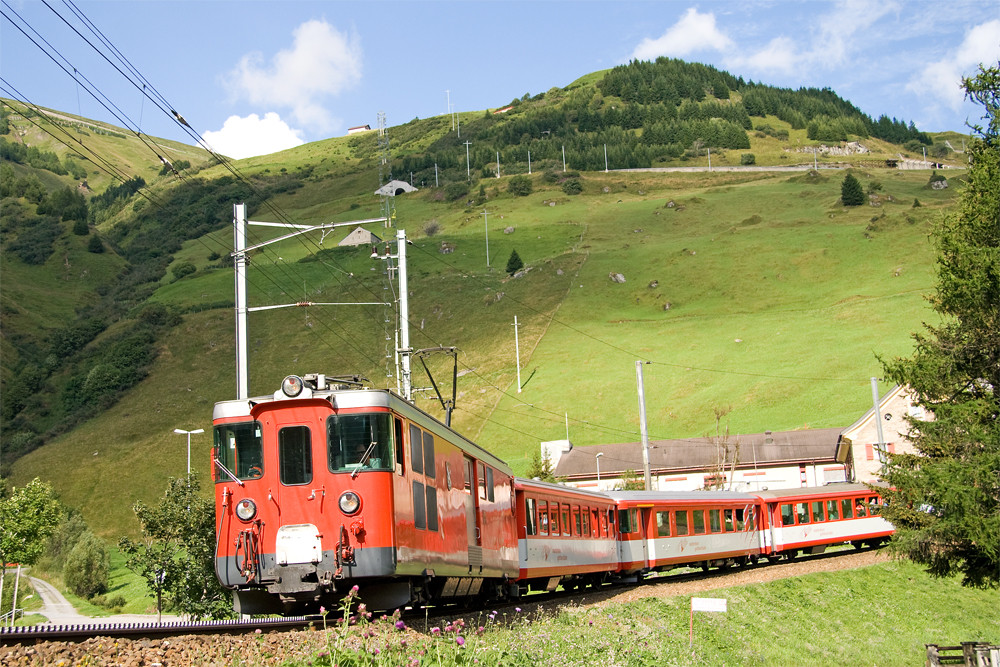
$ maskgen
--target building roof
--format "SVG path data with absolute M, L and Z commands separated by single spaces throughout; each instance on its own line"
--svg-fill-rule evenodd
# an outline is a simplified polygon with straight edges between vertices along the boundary
M 828 428 L 728 436 L 728 453 L 725 458 L 727 468 L 731 466 L 735 455 L 738 467 L 751 468 L 755 465 L 762 467 L 805 462 L 834 462 L 841 428 Z M 642 443 L 632 442 L 572 448 L 561 456 L 555 465 L 554 474 L 561 478 L 594 477 L 597 467 L 595 455 L 601 452 L 600 465 L 601 473 L 612 477 L 628 470 L 639 471 L 643 469 Z M 720 450 L 715 438 L 699 438 L 650 441 L 650 468 L 653 474 L 666 474 L 713 468 L 719 464 Z

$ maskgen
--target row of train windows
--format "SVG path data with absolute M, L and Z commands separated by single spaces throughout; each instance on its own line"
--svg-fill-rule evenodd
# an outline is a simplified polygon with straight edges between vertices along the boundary
M 870 516 L 877 516 L 880 512 L 880 499 L 876 496 L 864 496 L 852 498 L 834 499 L 795 503 L 781 503 L 781 519 L 782 525 L 799 525 L 844 519 L 863 518 Z
M 753 510 L 747 511 L 744 507 L 727 509 L 665 510 L 655 512 L 656 528 L 656 537 L 696 535 L 712 533 L 739 532 L 745 530 L 754 530 L 755 523 Z M 619 526 L 623 533 L 639 532 L 638 516 L 635 508 L 619 511 Z
M 395 470 L 399 475 L 404 475 L 403 421 L 391 417 L 388 413 L 332 415 L 326 419 L 326 446 L 329 471 L 333 473 L 361 470 Z M 263 477 L 264 462 L 262 430 L 259 422 L 221 425 L 214 429 L 216 458 L 223 468 L 219 479 L 228 479 L 227 471 L 243 481 Z M 312 431 L 307 425 L 281 427 L 278 432 L 279 479 L 283 485 L 307 485 L 313 480 Z M 410 471 L 423 476 L 420 486 L 428 488 L 423 495 L 425 509 L 428 505 L 436 476 L 434 435 L 412 424 L 409 428 L 410 452 Z M 464 486 L 465 492 L 472 493 L 472 480 L 477 480 L 479 499 L 495 502 L 494 469 L 466 456 Z M 452 489 L 452 472 L 450 464 L 445 464 L 445 488 Z M 415 510 L 420 509 L 415 500 Z
M 526 535 L 561 535 L 569 537 L 608 537 L 614 531 L 612 510 L 602 511 L 597 508 L 526 498 Z

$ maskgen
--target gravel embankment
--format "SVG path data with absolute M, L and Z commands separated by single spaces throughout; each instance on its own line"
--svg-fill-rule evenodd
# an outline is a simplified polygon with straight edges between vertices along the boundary
M 64 666 L 87 664 L 114 667 L 167 667 L 195 665 L 205 667 L 241 664 L 248 665 L 278 664 L 295 659 L 304 661 L 327 648 L 326 632 L 318 631 L 241 635 L 183 636 L 160 640 L 121 640 L 94 638 L 82 643 L 51 642 L 28 646 L 0 646 L 0 664 L 7 666 Z M 863 567 L 887 561 L 885 552 L 866 550 L 839 556 L 805 560 L 715 574 L 704 578 L 621 588 L 611 591 L 589 592 L 573 597 L 574 603 L 582 606 L 626 603 L 640 598 L 686 596 L 721 588 L 765 582 L 822 571 L 836 571 Z M 539 605 L 521 602 L 524 613 L 534 613 Z

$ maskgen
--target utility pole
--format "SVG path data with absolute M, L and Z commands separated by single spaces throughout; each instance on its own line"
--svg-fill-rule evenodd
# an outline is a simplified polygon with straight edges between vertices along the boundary
M 485 208 L 482 214 L 484 217 L 485 230 L 486 246 L 486 262 L 488 269 L 490 265 L 489 257 L 488 238 L 488 213 Z
M 531 150 L 527 151 L 528 167 L 528 174 L 531 175 L 531 162 L 530 151 Z
M 519 360 L 519 345 L 518 328 L 517 315 L 514 316 L 515 342 L 515 347 L 517 370 L 517 377 L 518 393 L 521 393 L 521 372 Z
M 566 170 L 565 146 L 563 145 L 562 145 L 562 153 L 563 171 L 565 174 Z
M 469 149 L 470 143 L 468 140 L 463 144 L 466 146 L 467 158 L 467 179 L 471 182 L 470 160 L 469 155 Z
M 878 441 L 878 458 L 881 464 L 881 468 L 880 477 L 885 475 L 887 463 L 886 447 L 884 437 L 880 412 L 880 400 L 877 383 L 878 381 L 876 377 L 871 377 L 871 383 L 875 418 Z
M 497 158 L 496 178 L 500 179 L 500 165 L 499 152 L 498 150 L 496 154 Z
M 608 163 L 607 150 L 607 146 L 608 145 L 604 144 L 604 148 L 605 168 L 605 173 L 608 173 Z
M 450 90 L 446 90 L 447 102 L 447 113 L 452 117 L 452 109 L 450 101 Z M 452 130 L 455 130 L 453 116 L 452 118 Z
M 638 397 L 640 412 L 640 428 L 643 451 L 643 462 L 645 490 L 650 492 L 651 488 L 651 476 L 649 456 L 649 441 L 647 429 L 646 415 L 644 395 L 644 386 L 642 368 L 643 363 L 650 363 L 636 360 L 635 364 L 636 368 L 638 392 Z
M 710 147 L 707 148 L 708 162 L 708 171 L 711 172 L 711 156 Z

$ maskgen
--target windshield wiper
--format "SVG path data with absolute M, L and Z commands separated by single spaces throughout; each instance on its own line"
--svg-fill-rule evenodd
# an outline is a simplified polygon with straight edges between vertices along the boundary
M 216 458 L 212 461 L 234 481 L 241 486 L 245 486 L 244 482 L 241 480 L 224 465 Z
M 361 460 L 358 464 L 354 470 L 351 475 L 352 479 L 355 479 L 361 469 L 367 461 L 374 449 L 378 443 L 373 440 L 370 444 L 368 448 L 365 452 Z

